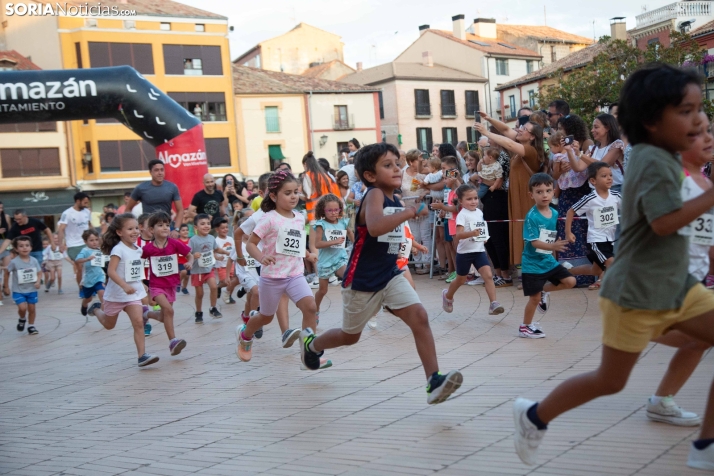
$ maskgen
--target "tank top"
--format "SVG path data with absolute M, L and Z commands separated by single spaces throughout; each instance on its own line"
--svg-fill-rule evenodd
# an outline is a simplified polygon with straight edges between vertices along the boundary
M 370 186 L 365 193 L 357 214 L 355 229 L 355 242 L 346 268 L 342 286 L 347 289 L 350 285 L 352 290 L 364 292 L 377 292 L 385 288 L 390 280 L 402 272 L 397 267 L 398 252 L 399 246 L 396 247 L 396 253 L 389 253 L 391 244 L 386 242 L 379 242 L 377 237 L 371 236 L 368 232 L 366 224 L 359 225 L 359 215 L 365 202 L 366 195 L 374 190 L 378 193 L 383 193 L 378 189 Z M 391 199 L 385 196 L 383 203 L 383 208 L 390 207 L 402 207 L 393 195 Z

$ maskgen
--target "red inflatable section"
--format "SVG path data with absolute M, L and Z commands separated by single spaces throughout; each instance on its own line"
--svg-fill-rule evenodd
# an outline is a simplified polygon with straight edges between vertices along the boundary
M 171 140 L 161 145 L 156 147 L 157 158 L 165 164 L 165 179 L 174 183 L 178 186 L 184 208 L 188 208 L 195 193 L 203 188 L 203 177 L 208 171 L 208 165 L 202 126 L 199 124 Z

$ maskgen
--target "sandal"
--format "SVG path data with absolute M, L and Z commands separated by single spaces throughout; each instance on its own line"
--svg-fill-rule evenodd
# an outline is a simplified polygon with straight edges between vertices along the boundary
M 589 290 L 599 290 L 601 286 L 601 281 L 599 280 L 589 286 L 588 287 Z

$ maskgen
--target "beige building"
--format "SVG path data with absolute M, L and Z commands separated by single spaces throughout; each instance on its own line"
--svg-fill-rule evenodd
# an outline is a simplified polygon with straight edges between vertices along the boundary
M 498 40 L 532 50 L 542 56 L 541 67 L 557 61 L 568 55 L 593 44 L 594 40 L 546 26 L 496 24 L 496 35 Z
M 234 64 L 266 70 L 291 74 L 301 74 L 310 68 L 337 60 L 343 62 L 343 44 L 340 36 L 320 29 L 304 23 L 300 23 L 287 33 L 261 42 L 234 60 Z
M 398 145 L 404 149 L 416 147 L 423 151 L 430 151 L 433 143 L 449 142 L 456 146 L 457 141 L 465 140 L 472 143 L 476 141 L 476 134 L 472 127 L 475 113 L 480 107 L 480 102 L 485 96 L 485 78 L 434 63 L 430 54 L 426 52 L 421 63 L 394 62 L 359 71 L 340 80 L 352 84 L 362 84 L 382 89 L 380 96 L 381 129 L 385 140 Z
M 336 168 L 339 150 L 355 137 L 362 145 L 381 141 L 378 88 L 349 84 L 234 65 L 233 76 L 235 99 L 236 123 L 238 134 L 240 169 L 247 176 L 254 178 L 265 172 L 273 169 L 281 161 L 288 162 L 296 172 L 303 171 L 302 159 L 307 151 L 312 150 L 318 158 L 325 157 Z

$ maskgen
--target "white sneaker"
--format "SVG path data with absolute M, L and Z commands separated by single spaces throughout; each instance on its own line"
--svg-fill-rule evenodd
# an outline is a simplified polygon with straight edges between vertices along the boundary
M 313 289 L 319 289 L 319 280 L 318 278 L 314 278 L 316 279 L 309 283 L 310 288 Z
M 474 285 L 484 285 L 485 283 L 484 279 L 480 276 L 478 276 L 474 281 Z
M 338 278 L 334 275 L 333 275 L 329 278 L 328 283 L 330 285 L 336 285 L 338 280 Z
M 697 469 L 714 471 L 714 444 L 710 444 L 706 449 L 699 450 L 692 444 L 687 462 L 687 466 Z
M 685 411 L 674 402 L 672 396 L 668 396 L 660 399 L 657 404 L 653 404 L 650 396 L 646 408 L 646 414 L 649 419 L 654 421 L 667 423 L 678 426 L 699 426 L 701 423 L 701 418 L 696 413 Z
M 537 462 L 537 455 L 538 449 L 546 430 L 540 430 L 527 418 L 527 410 L 537 402 L 518 397 L 514 402 L 513 407 L 513 415 L 515 428 L 514 439 L 514 444 L 516 451 L 522 462 L 528 465 L 535 465 Z

